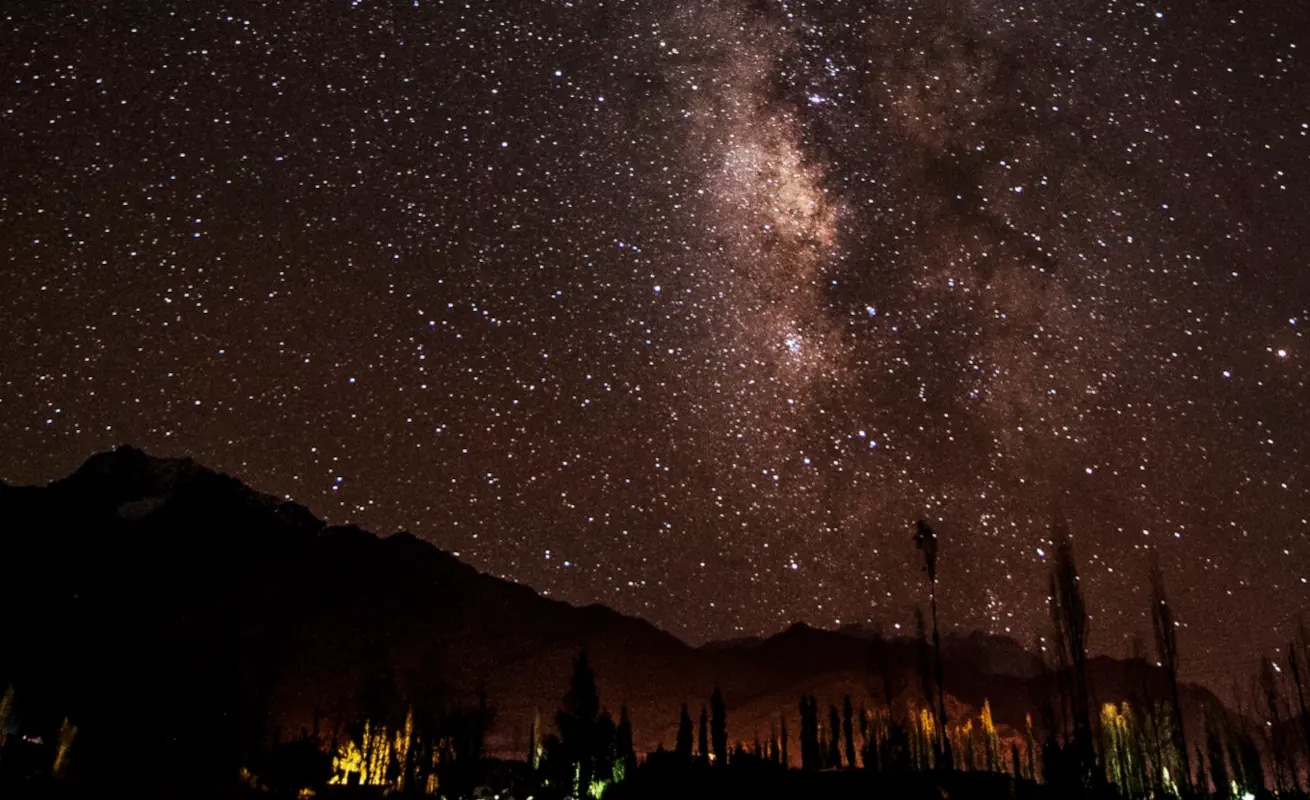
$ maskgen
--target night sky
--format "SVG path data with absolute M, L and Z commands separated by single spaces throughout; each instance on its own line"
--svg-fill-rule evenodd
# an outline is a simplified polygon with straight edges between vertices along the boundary
M 1150 637 L 1145 582 L 1149 551 L 1158 552 L 1179 609 L 1185 675 L 1218 681 L 1289 638 L 1295 612 L 1310 606 L 1310 410 L 1310 231 L 1310 9 L 1303 3 L 702 0 L 59 2 L 9 2 L 0 27 L 0 478 L 39 484 L 69 473 L 91 453 L 129 442 L 158 455 L 188 455 L 327 518 L 381 532 L 409 529 L 482 569 L 576 603 L 603 602 L 694 641 L 777 631 L 794 621 L 912 627 L 914 604 L 926 602 L 910 522 L 923 515 L 940 530 L 944 626 L 1006 632 L 1028 644 L 1050 627 L 1044 600 L 1051 520 L 1067 519 L 1082 565 L 1095 651 L 1125 656 L 1131 634 Z

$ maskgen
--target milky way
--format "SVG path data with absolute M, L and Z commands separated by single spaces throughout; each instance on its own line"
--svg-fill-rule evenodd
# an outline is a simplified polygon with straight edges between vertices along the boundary
M 1143 580 L 1150 551 L 1158 552 L 1180 605 L 1186 672 L 1214 680 L 1286 640 L 1295 612 L 1310 605 L 1307 373 L 1310 77 L 1304 62 L 1310 19 L 1297 5 L 1103 3 L 691 1 L 357 2 L 25 4 L 5 12 L 0 60 L 0 320 L 0 476 L 11 482 L 48 482 L 118 442 L 195 458 L 339 523 L 413 531 L 480 567 L 573 602 L 604 602 L 694 640 L 776 631 L 790 623 L 909 625 L 924 594 L 909 523 L 923 515 L 941 530 L 943 614 L 948 627 L 1007 632 L 1028 643 L 1045 632 L 1044 565 L 1053 520 L 1068 520 L 1083 566 L 1098 651 L 1123 655 L 1133 634 L 1149 634 Z

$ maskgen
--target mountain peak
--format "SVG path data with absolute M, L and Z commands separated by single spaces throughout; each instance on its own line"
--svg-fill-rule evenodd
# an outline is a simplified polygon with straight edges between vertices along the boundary
M 123 444 L 112 450 L 94 454 L 87 459 L 77 471 L 63 481 L 72 482 L 109 482 L 157 488 L 171 487 L 202 472 L 211 472 L 189 458 L 159 458 L 150 455 L 143 450 L 128 444 Z

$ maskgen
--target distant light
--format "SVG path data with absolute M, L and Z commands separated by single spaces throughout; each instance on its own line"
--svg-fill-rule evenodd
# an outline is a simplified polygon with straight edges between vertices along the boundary
M 1036 552 L 1039 557 L 1044 558 L 1046 554 L 1042 548 L 1038 548 L 1037 547 Z
M 1281 358 L 1286 358 L 1289 352 L 1285 349 L 1279 349 L 1277 352 L 1277 356 Z

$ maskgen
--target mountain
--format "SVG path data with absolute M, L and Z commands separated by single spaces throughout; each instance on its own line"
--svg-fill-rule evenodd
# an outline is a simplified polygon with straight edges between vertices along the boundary
M 325 738 L 339 736 L 360 716 L 397 723 L 412 705 L 417 713 L 472 703 L 481 691 L 498 713 L 487 746 L 495 754 L 522 757 L 535 713 L 549 726 L 566 686 L 570 659 L 585 647 L 597 672 L 602 702 L 616 714 L 622 702 L 629 707 L 639 750 L 671 745 L 681 702 L 695 714 L 716 683 L 725 691 L 732 737 L 748 742 L 785 712 L 793 737 L 800 726 L 795 704 L 803 693 L 837 705 L 847 693 L 857 701 L 880 706 L 889 694 L 900 707 L 919 696 L 920 644 L 913 637 L 885 638 L 863 627 L 829 631 L 798 624 L 779 634 L 693 647 L 647 623 L 600 606 L 574 607 L 485 574 L 406 532 L 380 538 L 352 526 L 328 526 L 299 505 L 262 494 L 188 459 L 160 459 L 123 446 L 92 457 L 73 475 L 44 487 L 0 487 L 0 580 L 7 610 L 0 635 L 0 684 L 14 683 L 20 720 L 34 730 L 54 730 L 66 715 L 80 727 L 79 750 L 88 769 L 143 762 L 189 774 L 240 767 L 275 730 L 290 736 L 318 724 Z M 1016 728 L 1054 689 L 1043 662 L 1009 638 L 977 634 L 945 637 L 943 649 L 951 708 L 976 709 L 989 698 L 998 722 Z M 1117 699 L 1161 691 L 1163 675 L 1143 663 L 1094 659 L 1091 682 L 1098 697 Z M 1187 687 L 1188 704 L 1197 709 L 1219 705 L 1205 689 Z

